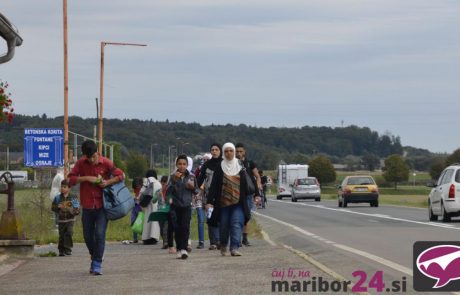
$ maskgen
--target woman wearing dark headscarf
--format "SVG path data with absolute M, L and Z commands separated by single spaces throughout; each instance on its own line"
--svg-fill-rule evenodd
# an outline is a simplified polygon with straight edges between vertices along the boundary
M 238 251 L 240 246 L 240 239 L 244 223 L 250 219 L 250 212 L 247 203 L 246 198 L 248 194 L 246 191 L 247 184 L 245 182 L 245 177 L 240 177 L 242 170 L 242 166 L 239 161 L 235 156 L 235 146 L 231 143 L 225 143 L 222 149 L 224 154 L 222 161 L 214 173 L 207 202 L 207 209 L 214 208 L 215 214 L 219 216 L 220 224 L 220 231 L 221 253 L 224 257 L 227 252 L 227 246 L 230 238 L 230 252 L 232 256 L 241 256 L 242 254 Z
M 217 143 L 213 143 L 210 147 L 211 159 L 205 162 L 201 168 L 201 172 L 197 179 L 198 185 L 203 190 L 204 196 L 203 204 L 206 204 L 206 199 L 208 198 L 210 186 L 211 184 L 214 172 L 216 171 L 222 160 L 221 146 Z M 208 226 L 208 234 L 210 242 L 209 250 L 214 250 L 220 248 L 220 244 L 219 223 L 215 217 L 211 215 L 207 222 Z

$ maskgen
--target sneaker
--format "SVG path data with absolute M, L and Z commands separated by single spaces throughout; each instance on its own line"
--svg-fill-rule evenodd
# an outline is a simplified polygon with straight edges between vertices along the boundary
M 168 253 L 171 254 L 176 254 L 177 252 L 175 247 L 169 247 Z
M 204 247 L 204 242 L 199 242 L 198 246 L 195 248 L 199 249 L 203 249 Z
M 217 245 L 217 250 L 221 250 L 221 246 L 220 242 L 217 242 L 216 247 Z
M 217 246 L 215 245 L 210 245 L 209 250 L 216 250 L 217 248 Z
M 185 250 L 181 250 L 180 254 L 181 252 L 181 259 L 185 260 L 186 259 L 188 258 L 188 252 Z
M 177 251 L 176 258 L 177 259 L 182 259 L 182 255 L 180 250 L 178 253 Z
M 93 260 L 92 267 L 93 265 L 93 270 L 92 274 L 95 275 L 102 275 L 102 262 L 94 261 Z
M 65 253 L 63 252 L 59 252 L 59 256 L 63 257 L 64 255 L 65 257 Z
M 221 247 L 220 251 L 222 256 L 226 256 L 227 252 L 227 248 L 225 247 Z
M 64 251 L 64 254 L 67 256 L 71 256 L 72 255 L 72 251 Z
M 242 253 L 235 249 L 236 250 L 231 250 L 230 253 L 231 251 L 231 256 L 242 256 Z
M 94 269 L 93 271 L 94 267 L 94 261 L 91 261 L 90 270 L 89 268 L 89 273 L 92 274 L 94 273 Z
M 242 244 L 245 246 L 251 246 L 250 242 L 246 239 L 243 239 Z

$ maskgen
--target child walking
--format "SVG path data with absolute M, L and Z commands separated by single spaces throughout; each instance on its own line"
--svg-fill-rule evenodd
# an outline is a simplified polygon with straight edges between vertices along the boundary
M 67 180 L 62 180 L 60 188 L 60 194 L 55 197 L 52 203 L 52 209 L 58 216 L 59 242 L 58 244 L 59 256 L 72 255 L 73 239 L 72 240 L 73 233 L 73 228 L 75 220 L 75 216 L 79 214 L 80 210 L 80 205 L 78 199 L 74 194 L 70 194 L 70 189 L 69 184 Z
M 179 155 L 176 161 L 176 165 L 177 169 L 175 173 L 171 175 L 167 190 L 167 195 L 172 195 L 172 201 L 171 212 L 174 220 L 173 221 L 175 233 L 175 238 L 177 250 L 177 259 L 188 259 L 188 253 L 187 249 L 190 232 L 191 208 L 192 198 L 192 194 L 197 192 L 196 177 L 187 170 L 188 160 L 186 155 Z

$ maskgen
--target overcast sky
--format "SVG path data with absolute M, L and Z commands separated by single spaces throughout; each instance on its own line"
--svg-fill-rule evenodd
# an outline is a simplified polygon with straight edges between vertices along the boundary
M 428 149 L 434 152 L 451 152 L 460 146 L 460 33 L 460 2 L 444 0 L 146 0 L 84 0 L 70 1 L 68 5 L 69 43 L 69 115 L 96 118 L 95 97 L 99 97 L 100 41 L 147 43 L 147 47 L 107 46 L 105 52 L 104 116 L 108 118 L 130 118 L 194 122 L 205 124 L 244 124 L 262 127 L 275 126 L 366 126 L 382 134 L 388 132 L 401 137 L 402 144 Z M 45 113 L 51 117 L 63 115 L 63 51 L 62 0 L 1 0 L 0 11 L 15 24 L 24 40 L 13 60 L 0 66 L 0 78 L 9 82 L 16 113 L 32 115 Z M 6 52 L 5 42 L 0 42 L 0 52 Z

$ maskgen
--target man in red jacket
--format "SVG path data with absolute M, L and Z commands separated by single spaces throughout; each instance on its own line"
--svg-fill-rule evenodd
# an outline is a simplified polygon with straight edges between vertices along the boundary
M 124 176 L 123 172 L 114 166 L 113 162 L 106 158 L 98 154 L 95 142 L 91 140 L 87 140 L 82 143 L 81 148 L 83 155 L 76 163 L 68 176 L 70 185 L 80 184 L 80 201 L 82 209 L 82 221 L 84 240 L 91 256 L 91 262 L 90 273 L 96 275 L 102 275 L 102 262 L 105 246 L 105 237 L 108 221 L 104 213 L 102 194 L 105 187 L 123 180 Z

